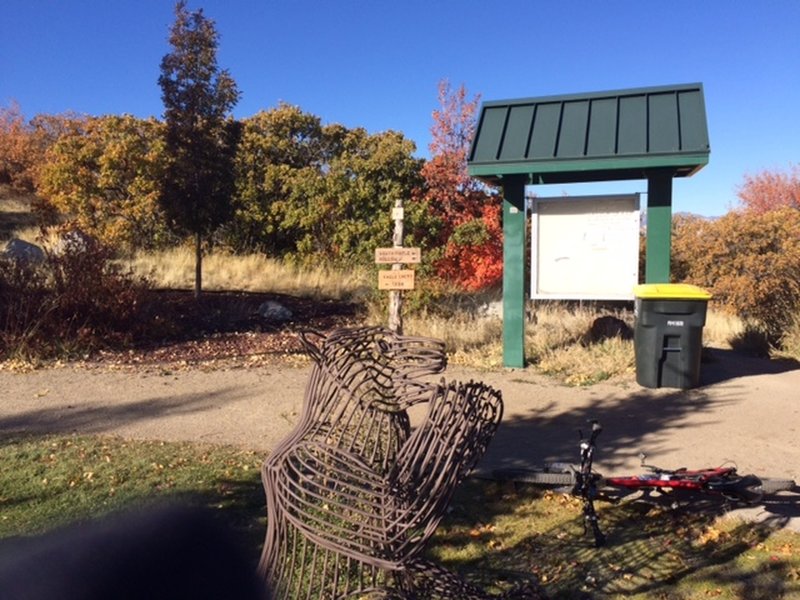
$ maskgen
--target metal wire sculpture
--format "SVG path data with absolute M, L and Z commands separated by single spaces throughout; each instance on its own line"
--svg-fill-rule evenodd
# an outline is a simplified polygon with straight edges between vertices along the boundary
M 381 327 L 340 329 L 326 336 L 312 332 L 300 336 L 315 362 L 306 392 L 303 411 L 298 425 L 264 462 L 262 476 L 267 499 L 267 534 L 259 568 L 276 599 L 403 598 L 443 598 L 483 599 L 491 597 L 448 571 L 421 558 L 424 548 L 444 515 L 456 487 L 465 478 L 484 453 L 502 417 L 501 393 L 481 383 L 428 383 L 424 377 L 444 371 L 446 361 L 443 342 L 429 338 L 401 336 Z M 412 432 L 407 408 L 427 401 L 427 416 Z M 514 597 L 536 598 L 531 589 L 523 588 Z

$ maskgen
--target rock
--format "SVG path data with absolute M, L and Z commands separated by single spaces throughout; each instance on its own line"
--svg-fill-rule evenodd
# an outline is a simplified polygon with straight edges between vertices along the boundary
M 67 254 L 80 254 L 88 252 L 97 245 L 93 237 L 78 229 L 72 229 L 60 234 L 56 243 L 53 249 L 53 253 L 59 256 Z
M 2 253 L 3 257 L 22 263 L 31 264 L 39 264 L 45 261 L 46 256 L 44 250 L 40 247 L 36 245 L 17 238 L 14 238 L 7 243 Z
M 628 340 L 633 339 L 633 332 L 630 326 L 621 319 L 608 315 L 596 318 L 593 322 L 589 334 L 589 338 L 591 342 L 595 343 L 615 337 L 619 337 L 624 340 Z
M 258 316 L 267 321 L 272 322 L 285 322 L 290 321 L 293 317 L 292 311 L 276 301 L 268 300 L 260 305 L 257 311 Z
M 503 318 L 503 301 L 494 301 L 493 302 L 489 302 L 481 306 L 478 313 L 482 316 L 488 317 Z

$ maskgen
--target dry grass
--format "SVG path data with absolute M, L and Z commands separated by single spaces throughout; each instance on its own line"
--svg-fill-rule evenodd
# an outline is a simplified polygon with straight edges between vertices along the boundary
M 369 290 L 368 274 L 356 270 L 345 272 L 335 271 L 323 265 L 301 269 L 295 266 L 257 254 L 242 256 L 216 252 L 205 257 L 203 263 L 203 288 L 209 290 L 226 290 L 272 292 L 310 298 L 323 298 L 343 300 L 356 300 Z M 191 289 L 194 284 L 195 261 L 193 252 L 190 248 L 181 247 L 157 253 L 139 253 L 127 263 L 135 272 L 152 280 L 156 287 L 175 289 Z
M 703 340 L 706 345 L 718 347 L 729 348 L 732 341 L 742 336 L 745 332 L 746 326 L 743 320 L 736 316 L 726 312 L 709 307 L 707 315 L 706 324 L 703 331 Z
M 424 335 L 444 340 L 449 354 L 449 359 L 452 364 L 490 368 L 502 366 L 502 335 L 503 325 L 501 320 L 495 316 L 480 317 L 462 312 L 449 317 L 424 314 L 414 315 L 404 320 L 404 332 L 410 335 Z
M 604 380 L 632 380 L 635 365 L 632 341 L 615 338 L 592 343 L 588 339 L 592 323 L 599 315 L 594 308 L 556 304 L 546 304 L 536 308 L 534 319 L 526 324 L 525 341 L 526 362 L 542 372 L 553 375 L 572 385 L 585 385 Z M 423 313 L 408 317 L 404 321 L 404 332 L 413 335 L 425 335 L 439 338 L 446 342 L 451 364 L 482 368 L 498 368 L 503 366 L 502 334 L 503 326 L 500 317 L 456 310 L 447 312 L 446 317 L 439 314 Z M 380 317 L 373 312 L 372 320 L 379 323 Z M 628 321 L 632 320 L 623 314 L 613 314 Z
M 622 312 L 599 312 L 592 306 L 572 306 L 556 304 L 546 304 L 535 311 L 535 323 L 529 325 L 526 334 L 526 356 L 543 373 L 556 376 L 571 385 L 585 385 L 608 380 L 622 381 L 633 380 L 635 363 L 632 340 L 617 337 L 601 340 L 590 340 L 591 325 L 599 316 L 608 315 L 618 318 L 632 327 L 632 315 Z

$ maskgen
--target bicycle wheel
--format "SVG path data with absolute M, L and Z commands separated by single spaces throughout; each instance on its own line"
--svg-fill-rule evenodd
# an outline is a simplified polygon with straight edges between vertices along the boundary
M 782 491 L 791 491 L 795 489 L 796 485 L 795 481 L 790 479 L 772 478 L 761 478 L 761 489 L 766 494 L 773 494 Z
M 527 469 L 504 468 L 492 471 L 492 478 L 501 480 L 535 484 L 545 486 L 570 486 L 574 484 L 575 480 L 574 475 L 568 472 L 553 472 L 541 470 Z

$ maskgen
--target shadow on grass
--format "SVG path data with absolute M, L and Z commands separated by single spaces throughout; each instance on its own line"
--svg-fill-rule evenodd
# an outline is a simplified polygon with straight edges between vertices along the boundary
M 473 481 L 457 494 L 453 511 L 436 536 L 434 552 L 449 547 L 452 555 L 437 559 L 479 585 L 497 587 L 499 582 L 519 581 L 533 573 L 539 578 L 546 592 L 554 599 L 625 597 L 638 594 L 656 598 L 690 598 L 720 595 L 751 599 L 784 597 L 786 593 L 800 593 L 797 557 L 770 556 L 765 551 L 760 559 L 753 555 L 786 520 L 775 514 L 759 523 L 732 521 L 724 528 L 716 521 L 729 508 L 723 503 L 676 510 L 638 501 L 614 505 L 601 504 L 600 522 L 608 537 L 608 545 L 594 549 L 591 534 L 584 534 L 579 503 L 559 494 L 549 494 L 530 486 L 520 486 L 510 491 L 508 485 L 479 484 Z M 473 554 L 451 551 L 471 545 L 479 549 Z M 570 515 L 565 520 L 553 519 L 552 512 Z M 502 521 L 513 515 L 511 525 Z
M 167 508 L 202 509 L 239 543 L 254 569 L 259 557 L 265 531 L 265 498 L 259 475 L 260 455 L 235 449 L 182 443 L 134 442 L 105 436 L 40 436 L 19 434 L 0 443 L 0 457 L 10 470 L 0 474 L 0 562 L 22 548 L 41 543 L 59 530 L 100 519 L 124 519 L 127 514 L 157 514 Z

